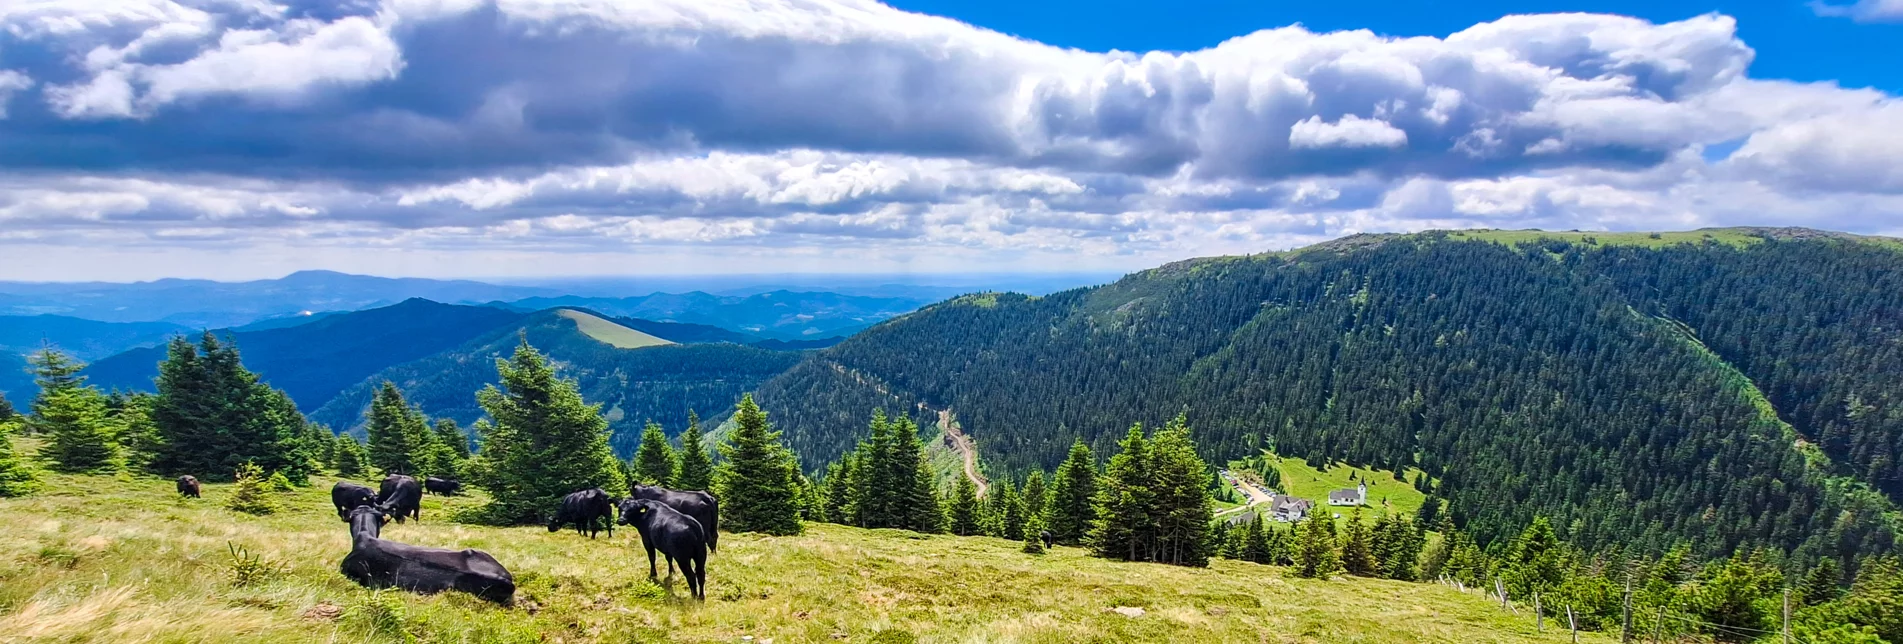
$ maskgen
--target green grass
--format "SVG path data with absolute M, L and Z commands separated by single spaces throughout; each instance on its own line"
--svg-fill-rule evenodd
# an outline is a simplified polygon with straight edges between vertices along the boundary
M 1350 481 L 1351 474 L 1358 480 L 1369 481 L 1368 505 L 1362 508 L 1365 517 L 1371 520 L 1389 512 L 1413 516 L 1425 501 L 1425 495 L 1408 483 L 1394 479 L 1390 471 L 1356 467 L 1336 462 L 1325 473 L 1310 465 L 1302 458 L 1280 457 L 1276 462 L 1282 478 L 1283 492 L 1315 502 L 1315 510 L 1340 513 L 1346 516 L 1353 508 L 1328 506 L 1326 502 L 1330 491 L 1355 487 L 1356 481 Z M 1410 482 L 1421 470 L 1411 468 L 1403 474 Z
M 550 535 L 542 527 L 492 528 L 448 523 L 448 511 L 480 499 L 426 497 L 421 522 L 386 527 L 384 537 L 414 544 L 487 550 L 514 573 L 520 587 L 517 606 L 504 609 L 455 593 L 432 596 L 360 589 L 335 569 L 350 547 L 345 527 L 328 507 L 328 478 L 282 497 L 288 510 L 261 518 L 222 510 L 229 485 L 206 485 L 203 500 L 176 499 L 170 482 L 151 477 L 45 475 L 46 492 L 0 504 L 0 638 L 9 641 L 309 642 L 434 641 L 479 642 L 736 642 L 748 634 L 757 642 L 1478 642 L 1567 641 L 1555 632 L 1537 636 L 1528 617 L 1503 612 L 1483 597 L 1436 585 L 1357 579 L 1303 580 L 1280 568 L 1224 561 L 1205 569 L 1111 562 L 1063 546 L 1044 556 L 1023 555 L 1016 542 L 811 524 L 801 537 L 728 534 L 710 561 L 708 602 L 685 601 L 685 584 L 650 584 L 632 530 L 592 542 L 569 531 Z M 256 564 L 235 564 L 233 545 L 258 558 Z M 1107 611 L 1120 605 L 1144 608 L 1139 618 Z M 240 567 L 253 582 L 234 587 Z
M 558 314 L 575 322 L 580 331 L 591 338 L 618 348 L 633 349 L 655 346 L 676 344 L 670 341 L 626 327 L 590 314 L 570 309 L 562 309 Z

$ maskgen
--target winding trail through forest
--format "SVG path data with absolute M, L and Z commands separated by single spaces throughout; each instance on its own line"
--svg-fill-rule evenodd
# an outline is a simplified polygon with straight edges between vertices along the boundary
M 946 442 L 961 454 L 965 476 L 976 486 L 978 498 L 985 498 L 988 491 L 988 482 L 979 474 L 977 466 L 977 454 L 974 443 L 962 430 L 953 416 L 952 410 L 948 409 L 938 411 L 939 423 L 946 436 Z

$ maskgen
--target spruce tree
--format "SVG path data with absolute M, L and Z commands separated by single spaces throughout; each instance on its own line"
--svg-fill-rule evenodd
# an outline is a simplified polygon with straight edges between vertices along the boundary
M 162 475 L 191 474 L 202 479 L 219 479 L 230 475 L 246 462 L 267 470 L 283 472 L 294 483 L 303 484 L 312 468 L 311 451 L 301 436 L 305 421 L 287 395 L 260 382 L 256 374 L 244 369 L 237 349 L 207 331 L 196 346 L 181 336 L 173 339 L 167 348 L 168 357 L 160 366 L 151 417 L 159 437 L 159 447 L 147 469 Z
M 393 382 L 385 381 L 377 391 L 366 414 L 366 430 L 371 464 L 384 474 L 398 474 L 421 475 L 425 469 L 421 462 L 424 450 L 433 439 L 433 435 L 429 433 L 426 419 L 420 410 L 409 404 Z
M 1269 563 L 1268 541 L 1267 530 L 1261 513 L 1256 513 L 1243 530 L 1238 559 L 1261 564 Z
M 1197 455 L 1184 414 L 1178 413 L 1151 441 L 1151 485 L 1154 492 L 1154 506 L 1150 513 L 1156 523 L 1150 560 L 1178 565 L 1206 566 L 1214 550 L 1209 538 L 1208 526 L 1213 520 L 1209 482 L 1211 468 Z
M 915 421 L 907 416 L 890 423 L 893 442 L 888 465 L 893 486 L 889 508 L 897 527 L 925 533 L 935 533 L 941 530 L 942 513 L 929 463 L 924 456 L 924 446 Z
M 997 537 L 1013 540 L 1022 539 L 1024 535 L 1025 513 L 1021 495 L 1008 481 L 994 488 L 993 492 L 998 502 L 994 505 L 997 524 Z
M 850 468 L 851 455 L 849 452 L 842 460 L 829 464 L 824 474 L 821 482 L 825 521 L 845 525 L 855 525 L 850 514 L 853 492 Z
M 508 523 L 538 522 L 553 514 L 561 499 L 571 492 L 599 487 L 612 496 L 624 496 L 628 490 L 609 446 L 609 429 L 597 406 L 584 402 L 574 382 L 557 377 L 551 364 L 523 338 L 509 360 L 496 361 L 502 387 L 488 386 L 478 393 L 478 402 L 494 422 L 483 434 L 482 466 L 472 482 L 489 493 L 492 498 L 488 519 Z
M 1041 517 L 1045 515 L 1049 497 L 1049 491 L 1046 485 L 1045 476 L 1043 470 L 1032 470 L 1026 477 L 1024 484 L 1020 489 L 1027 517 Z
M 1340 561 L 1333 526 L 1333 519 L 1322 512 L 1315 512 L 1299 528 L 1296 562 L 1298 577 L 1327 579 L 1340 569 Z
M 676 485 L 682 490 L 707 490 L 712 488 L 713 465 L 705 446 L 699 416 L 690 409 L 688 426 L 681 435 L 680 464 Z M 829 514 L 829 519 L 836 521 Z
M 247 463 L 240 466 L 235 472 L 231 495 L 227 500 L 226 507 L 231 510 L 254 515 L 272 514 L 279 509 L 278 503 L 269 493 L 269 482 L 262 469 L 253 464 Z
M 1386 578 L 1404 581 L 1415 581 L 1418 576 L 1417 566 L 1425 540 L 1425 533 L 1418 529 L 1404 516 L 1394 516 L 1387 524 L 1383 547 L 1377 549 L 1377 557 L 1380 561 L 1381 575 Z
M 458 462 L 466 460 L 472 456 L 468 434 L 463 431 L 453 418 L 441 418 L 436 421 L 433 427 L 433 431 L 437 442 L 448 448 Z
M 1023 529 L 1023 536 L 1024 544 L 1021 551 L 1030 554 L 1043 554 L 1045 550 L 1041 534 L 1047 527 L 1042 517 L 1037 514 L 1029 514 Z
M 1345 533 L 1341 549 L 1341 561 L 1344 569 L 1348 574 L 1365 577 L 1378 576 L 1380 563 L 1375 559 L 1372 541 L 1368 527 L 1363 521 L 1361 510 L 1357 507 L 1346 522 Z
M 1534 592 L 1549 592 L 1564 582 L 1566 573 L 1566 553 L 1547 519 L 1542 516 L 1535 519 L 1514 542 L 1502 565 L 1501 573 L 1510 596 L 1517 598 L 1530 598 Z
M 1065 459 L 1055 473 L 1051 484 L 1046 513 L 1049 517 L 1050 528 L 1058 542 L 1067 545 L 1083 544 L 1095 521 L 1095 502 L 1098 474 L 1095 461 L 1088 446 L 1079 438 L 1074 442 Z
M 1826 557 L 1819 560 L 1806 574 L 1797 595 L 1802 605 L 1811 606 L 1822 604 L 1836 599 L 1841 593 L 1841 574 L 1834 559 Z
M 334 448 L 335 460 L 333 467 L 339 477 L 348 478 L 360 477 L 366 473 L 368 457 L 366 448 L 354 438 L 346 434 L 339 434 Z
M 1140 424 L 1133 425 L 1119 445 L 1119 452 L 1110 459 L 1100 480 L 1094 502 L 1096 511 L 1089 538 L 1093 552 L 1102 557 L 1132 561 L 1148 561 L 1149 547 L 1153 540 L 1152 500 L 1155 493 L 1150 484 L 1149 474 L 1151 466 L 1148 441 Z
M 18 414 L 11 402 L 8 400 L 4 391 L 0 391 L 0 423 L 5 423 L 16 418 Z
M 719 447 L 724 460 L 716 472 L 715 485 L 722 507 L 722 526 L 734 532 L 758 532 L 775 535 L 792 535 L 802 532 L 795 481 L 798 474 L 797 458 L 782 444 L 780 433 L 771 429 L 765 414 L 747 393 L 737 406 L 733 416 L 735 428 L 729 437 L 729 443 Z
M 649 421 L 644 428 L 639 446 L 633 460 L 632 472 L 634 479 L 643 484 L 674 488 L 677 474 L 677 464 L 675 455 L 669 444 L 663 429 L 658 423 Z
M 969 536 L 981 533 L 979 501 L 976 496 L 974 484 L 969 478 L 961 475 L 957 477 L 949 503 L 946 522 L 947 528 L 953 535 Z
M 7 498 L 23 496 L 36 491 L 39 485 L 36 474 L 31 466 L 13 450 L 10 438 L 15 429 L 21 426 L 17 417 L 0 421 L 0 498 Z
M 33 413 L 28 426 L 46 439 L 37 456 L 54 470 L 65 472 L 96 472 L 117 470 L 123 463 L 114 423 L 105 397 L 95 387 L 84 385 L 85 377 L 78 374 L 86 365 L 48 347 L 30 358 L 41 392 L 32 404 Z

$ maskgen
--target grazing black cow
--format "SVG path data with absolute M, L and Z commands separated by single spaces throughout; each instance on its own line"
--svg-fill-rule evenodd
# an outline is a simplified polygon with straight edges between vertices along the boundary
M 644 499 L 627 499 L 620 506 L 622 523 L 635 526 L 640 535 L 650 560 L 650 577 L 656 577 L 655 553 L 658 549 L 668 561 L 671 579 L 677 560 L 694 598 L 704 600 L 707 545 L 701 524 L 692 517 L 677 511 L 663 502 Z
M 706 491 L 678 491 L 661 487 L 635 484 L 632 488 L 630 498 L 660 501 L 679 512 L 697 520 L 703 528 L 709 553 L 717 551 L 718 531 L 718 503 L 716 497 Z
M 398 523 L 403 523 L 406 517 L 420 520 L 420 505 L 422 494 L 421 487 L 414 478 L 399 474 L 388 475 L 382 482 L 377 495 L 377 503 L 396 519 Z
M 1038 536 L 1047 550 L 1053 547 L 1054 543 L 1054 534 L 1048 530 L 1041 530 Z
M 201 498 L 201 486 L 198 480 L 194 476 L 188 475 L 180 476 L 176 481 L 176 487 L 177 493 L 183 497 L 196 498 Z
M 446 496 L 454 496 L 460 493 L 461 487 L 460 482 L 453 479 L 447 479 L 436 477 L 427 477 L 423 484 L 425 491 L 435 494 Z
M 369 487 L 348 481 L 338 481 L 333 487 L 331 495 L 333 503 L 340 519 L 349 522 L 349 511 L 360 506 L 378 504 L 378 497 L 376 492 Z
M 597 487 L 568 494 L 562 501 L 557 513 L 548 523 L 548 531 L 552 533 L 571 523 L 576 527 L 578 534 L 585 534 L 593 539 L 600 530 L 600 526 L 605 522 L 609 536 L 613 538 L 614 512 L 613 501 L 606 492 Z
M 428 594 L 451 590 L 462 591 L 499 604 L 511 604 L 515 590 L 512 575 L 489 554 L 475 549 L 454 550 L 423 547 L 379 539 L 380 527 L 388 521 L 388 516 L 378 506 L 359 506 L 351 510 L 348 519 L 351 525 L 352 548 L 339 567 L 345 576 L 366 587 L 379 588 L 392 587 Z

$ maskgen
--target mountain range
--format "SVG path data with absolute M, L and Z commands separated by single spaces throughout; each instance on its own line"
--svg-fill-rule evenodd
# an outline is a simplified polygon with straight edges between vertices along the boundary
M 1000 292 L 959 297 L 873 327 L 763 383 L 757 397 L 810 469 L 836 458 L 861 438 L 871 408 L 950 411 L 975 441 L 988 469 L 1005 475 L 1055 467 L 1079 436 L 1103 456 L 1134 422 L 1154 426 L 1184 413 L 1206 457 L 1219 462 L 1269 450 L 1319 463 L 1346 462 L 1398 472 L 1417 466 L 1432 478 L 1414 483 L 1449 501 L 1454 518 L 1485 542 L 1510 536 L 1537 516 L 1549 517 L 1565 538 L 1590 549 L 1629 548 L 1655 552 L 1686 542 L 1710 557 L 1759 546 L 1810 555 L 1882 551 L 1895 547 L 1903 483 L 1903 299 L 1903 242 L 1794 229 L 1728 229 L 1654 234 L 1495 232 L 1355 236 L 1291 252 L 1188 260 L 1131 275 L 1110 284 L 1035 297 Z

